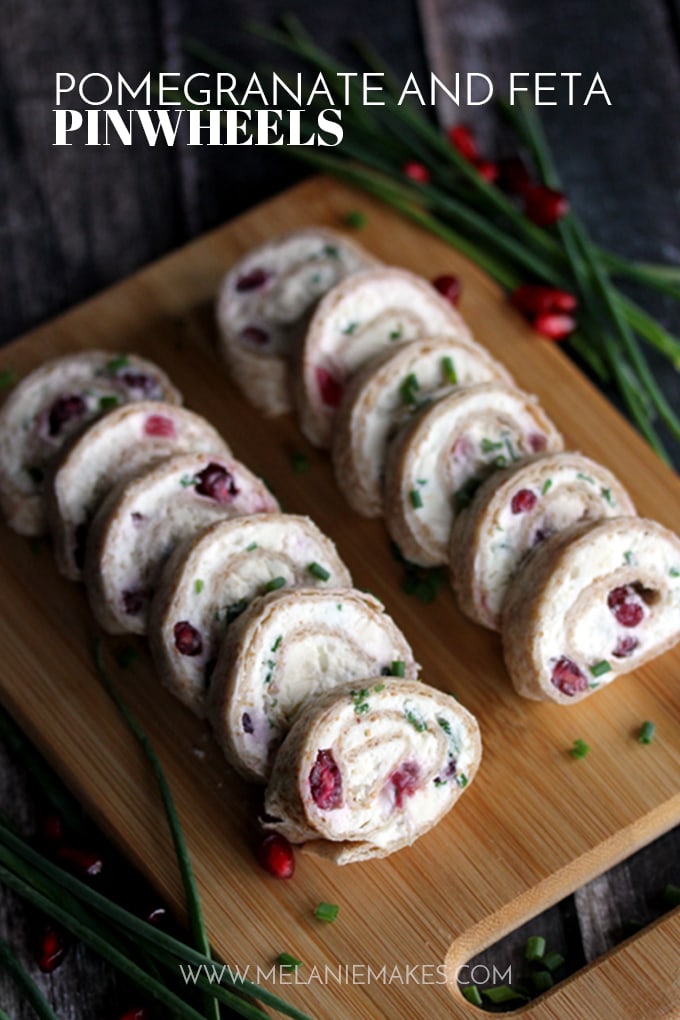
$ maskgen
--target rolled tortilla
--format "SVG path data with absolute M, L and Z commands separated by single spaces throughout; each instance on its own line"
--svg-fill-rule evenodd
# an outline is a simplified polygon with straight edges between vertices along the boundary
M 390 534 L 406 559 L 422 566 L 436 566 L 447 563 L 451 530 L 456 512 L 467 504 L 481 481 L 493 471 L 538 451 L 555 452 L 563 448 L 562 437 L 539 405 L 536 398 L 503 383 L 486 383 L 459 390 L 443 398 L 416 416 L 396 437 L 388 453 L 385 488 L 385 519 Z
M 221 643 L 229 625 L 259 596 L 278 588 L 310 587 L 331 588 L 351 586 L 351 577 L 332 543 L 308 517 L 279 514 L 259 514 L 218 522 L 178 546 L 165 567 L 152 602 L 149 631 L 151 649 L 160 678 L 175 696 L 199 716 L 205 716 L 208 687 Z
M 182 452 L 214 452 L 229 455 L 229 448 L 215 428 L 199 415 L 180 407 L 157 402 L 142 401 L 123 406 L 109 412 L 80 433 L 65 447 L 47 478 L 46 499 L 58 569 L 63 575 L 73 580 L 81 580 L 88 524 L 105 495 L 118 483 L 129 480 L 145 468 L 169 456 Z
M 288 373 L 291 354 L 300 341 L 312 310 L 321 297 L 348 274 L 378 262 L 349 239 L 329 229 L 314 227 L 293 232 L 259 246 L 246 254 L 226 275 L 220 287 L 217 302 L 220 352 L 234 380 L 246 398 L 268 416 L 283 414 L 291 410 Z
M 512 384 L 511 374 L 480 345 L 446 336 L 412 341 L 373 359 L 350 380 L 334 428 L 332 451 L 335 474 L 344 496 L 355 511 L 367 517 L 381 517 L 383 510 L 383 485 L 388 443 L 415 411 L 458 387 L 496 380 Z
M 47 470 L 69 438 L 86 424 L 118 404 L 139 400 L 159 400 L 181 405 L 181 395 L 161 369 L 149 361 L 132 354 L 116 354 L 110 351 L 91 350 L 67 355 L 49 361 L 23 379 L 11 393 L 0 411 L 0 506 L 11 528 L 21 534 L 35 536 L 47 532 L 48 525 L 44 495 L 44 483 Z
M 297 408 L 302 431 L 315 446 L 329 447 L 336 413 L 349 378 L 374 356 L 411 340 L 430 336 L 443 335 L 466 341 L 472 340 L 469 330 L 456 310 L 424 279 L 403 269 L 390 267 L 371 269 L 353 275 L 330 291 L 316 309 L 303 343 L 299 365 L 295 374 Z
M 528 552 L 551 535 L 576 522 L 636 514 L 632 500 L 620 482 L 605 468 L 580 454 L 566 452 L 535 457 L 519 465 L 496 472 L 480 486 L 470 505 L 457 514 L 452 531 L 450 550 L 450 577 L 462 610 L 472 619 L 494 630 L 500 629 L 502 607 L 508 587 Z
M 177 544 L 218 520 L 245 514 L 279 511 L 278 504 L 263 482 L 238 461 L 227 455 L 208 453 L 191 453 L 168 458 L 130 481 L 119 484 L 108 494 L 94 517 L 88 533 L 84 572 L 91 608 L 102 627 L 110 633 L 146 633 L 150 600 L 157 584 L 162 567 Z
M 212 678 L 209 717 L 226 757 L 241 774 L 254 781 L 265 782 L 269 774 L 273 756 L 301 706 L 344 682 L 399 670 L 408 678 L 416 678 L 418 668 L 407 640 L 374 597 L 349 588 L 329 590 L 301 589 L 272 594 L 253 603 L 228 630 Z
M 452 697 L 417 681 L 373 676 L 339 688 L 308 704 L 297 718 L 277 756 L 265 796 L 265 811 L 273 819 L 265 826 L 283 834 L 294 843 L 325 840 L 310 847 L 342 864 L 374 857 L 384 857 L 412 843 L 440 821 L 474 779 L 481 759 L 481 738 L 475 718 Z
M 669 649 L 680 639 L 680 538 L 656 522 L 634 516 L 574 525 L 544 542 L 534 550 L 509 587 L 502 616 L 502 633 L 505 662 L 517 692 L 527 698 L 573 704 L 608 685 L 620 675 L 635 669 Z

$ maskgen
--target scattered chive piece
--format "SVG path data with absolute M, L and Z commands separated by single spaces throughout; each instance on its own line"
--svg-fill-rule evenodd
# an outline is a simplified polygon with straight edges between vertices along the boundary
M 0 962 L 5 970 L 12 976 L 17 987 L 23 993 L 22 998 L 31 1004 L 37 1016 L 42 1020 L 58 1020 L 57 1015 L 30 974 L 22 965 L 9 946 L 4 940 L 0 938 Z
M 394 660 L 391 665 L 391 675 L 402 678 L 405 677 L 405 662 L 402 660 Z
M 335 258 L 339 257 L 339 253 L 338 248 L 334 245 L 328 244 L 324 246 L 324 253 L 330 257 L 335 257 Z
M 576 759 L 583 759 L 589 752 L 590 748 L 581 738 L 575 740 L 573 746 L 569 752 L 572 757 Z
M 374 692 L 378 693 L 384 690 L 385 688 L 385 684 L 383 683 L 377 683 L 379 684 L 375 684 L 373 688 Z
M 195 484 L 195 480 L 194 476 L 190 476 L 185 474 L 180 479 L 180 485 L 185 488 L 189 487 Z
M 478 1006 L 482 1006 L 483 1001 L 478 988 L 476 985 L 471 985 L 461 989 L 464 998 L 472 1004 Z
M 546 948 L 546 939 L 542 936 L 532 936 L 528 938 L 525 950 L 525 959 L 531 962 L 539 960 L 544 956 Z
M 460 788 L 463 789 L 468 785 L 469 780 L 465 773 L 461 773 L 457 778 L 457 783 Z
M 532 973 L 531 979 L 534 989 L 539 993 L 546 991 L 554 986 L 554 979 L 548 970 L 539 970 Z
M 246 551 L 250 552 L 255 550 L 258 546 L 257 542 L 252 542 L 246 547 Z
M 315 561 L 308 565 L 308 572 L 321 581 L 327 581 L 330 577 L 330 573 L 331 572 Z
M 503 443 L 494 441 L 486 437 L 482 438 L 480 445 L 482 452 L 486 453 L 501 449 L 503 448 Z
M 344 223 L 348 226 L 357 229 L 361 229 L 366 226 L 368 219 L 365 213 L 359 210 L 349 210 L 344 217 Z
M 401 338 L 403 333 L 403 328 L 400 326 L 390 331 L 389 336 L 389 340 L 397 340 Z
M 603 660 L 590 667 L 591 675 L 597 678 L 611 671 L 611 665 L 607 660 Z
M 675 578 L 680 577 L 680 571 L 678 568 L 672 567 L 669 570 L 669 576 Z
M 624 552 L 624 560 L 627 565 L 634 565 L 634 559 L 632 551 L 628 550 L 628 551 Z
M 542 963 L 545 968 L 552 973 L 556 971 L 564 962 L 564 958 L 558 951 L 552 951 L 543 956 Z
M 514 448 L 514 446 L 510 438 L 506 436 L 505 441 L 505 445 L 507 449 L 511 462 L 514 462 L 518 460 L 518 456 Z
M 482 995 L 490 1002 L 496 1004 L 520 1000 L 525 1001 L 528 997 L 524 994 L 508 985 L 499 985 L 499 986 L 487 988 L 482 990 Z
M 400 386 L 400 394 L 402 402 L 407 405 L 415 405 L 417 402 L 417 393 L 420 389 L 420 385 L 416 376 L 414 373 L 410 373 L 403 381 Z
M 119 402 L 117 397 L 113 395 L 104 395 L 99 400 L 98 406 L 100 411 L 106 411 L 114 408 L 118 406 Z
M 225 616 L 226 624 L 228 625 L 242 613 L 248 607 L 248 602 L 245 598 L 226 607 L 225 608 Z
M 368 698 L 369 690 L 365 688 L 358 690 L 353 690 L 349 693 L 352 700 L 355 714 L 359 715 L 363 714 L 369 710 Z
M 601 489 L 601 494 L 608 504 L 613 507 L 616 505 L 610 489 L 608 488 Z
M 285 586 L 286 582 L 284 577 L 279 576 L 272 579 L 264 585 L 264 589 L 265 593 L 273 592 Z
M 425 721 L 412 710 L 409 709 L 405 711 L 405 716 L 409 724 L 419 733 L 423 732 L 427 729 L 427 725 Z
M 196 579 L 194 583 L 194 590 L 195 594 L 200 594 L 204 587 L 204 581 L 201 579 Z
M 314 910 L 314 915 L 318 920 L 331 923 L 335 921 L 339 912 L 339 906 L 325 902 L 320 902 Z
M 276 652 L 280 646 L 282 642 L 282 635 L 279 635 L 272 646 L 271 650 L 272 652 Z
M 421 494 L 419 490 L 414 489 L 410 491 L 409 495 L 411 506 L 415 509 L 419 509 L 423 507 L 423 502 Z
M 591 484 L 595 484 L 594 480 L 591 476 L 587 475 L 582 472 L 578 472 L 577 475 L 578 478 Z
M 309 459 L 306 454 L 295 449 L 291 454 L 290 459 L 293 470 L 296 474 L 304 474 L 309 470 L 310 464 Z
M 106 365 L 106 369 L 109 373 L 113 374 L 117 373 L 120 369 L 129 366 L 129 361 L 128 357 L 124 355 L 120 355 L 109 360 Z
M 673 907 L 680 905 L 680 886 L 676 885 L 672 883 L 668 883 L 664 888 L 663 897 L 664 902 L 670 906 Z
M 130 667 L 139 657 L 138 650 L 131 645 L 125 645 L 115 653 L 115 660 L 118 666 L 125 669 Z
M 282 967 L 288 967 L 295 970 L 302 965 L 302 961 L 284 951 L 277 956 L 277 963 Z
M 359 322 L 354 321 L 347 324 L 340 332 L 344 335 L 351 335 L 355 332 Z
M 16 373 L 10 368 L 0 371 L 0 390 L 5 390 L 14 386 L 17 380 Z
M 545 495 L 551 488 L 553 483 L 551 478 L 547 478 L 542 487 L 542 495 Z
M 638 738 L 639 743 L 647 745 L 653 741 L 655 733 L 655 723 L 646 720 L 642 725 Z
M 454 364 L 452 359 L 449 355 L 442 358 L 441 366 L 445 381 L 453 385 L 457 385 L 458 379 Z

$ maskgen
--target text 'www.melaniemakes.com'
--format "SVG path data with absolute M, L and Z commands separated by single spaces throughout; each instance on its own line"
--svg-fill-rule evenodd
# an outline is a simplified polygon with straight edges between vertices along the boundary
M 447 83 L 433 73 L 420 81 L 412 72 L 398 89 L 387 90 L 382 72 L 339 72 L 334 75 L 317 74 L 312 80 L 301 72 L 285 79 L 273 72 L 269 77 L 254 73 L 242 83 L 233 74 L 199 72 L 184 78 L 177 72 L 165 72 L 153 77 L 150 72 L 134 83 L 119 74 L 114 78 L 94 71 L 77 79 L 71 72 L 57 72 L 55 88 L 55 146 L 159 145 L 222 146 L 306 146 L 335 147 L 343 141 L 343 109 L 352 106 L 374 107 L 411 102 L 427 108 L 451 103 L 457 107 L 480 107 L 502 93 L 513 106 L 521 96 L 529 95 L 536 106 L 587 106 L 596 102 L 613 105 L 599 73 L 587 78 L 580 72 L 536 72 L 511 72 L 501 89 L 483 72 L 458 73 Z
M 396 964 L 377 967 L 363 963 L 299 967 L 277 963 L 267 967 L 239 967 L 227 965 L 205 964 L 192 965 L 187 963 L 178 966 L 185 985 L 198 985 L 206 982 L 212 985 L 238 985 L 244 982 L 253 982 L 257 984 L 300 985 L 367 985 L 374 984 L 397 985 L 445 985 L 449 981 L 445 964 Z M 452 976 L 453 981 L 461 985 L 508 984 L 512 983 L 512 967 L 508 966 L 502 972 L 499 968 L 478 964 L 461 966 Z

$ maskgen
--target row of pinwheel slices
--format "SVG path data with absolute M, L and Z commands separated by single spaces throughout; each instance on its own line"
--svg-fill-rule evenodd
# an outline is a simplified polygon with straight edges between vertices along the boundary
M 307 517 L 283 514 L 268 488 L 232 455 L 225 441 L 204 418 L 180 406 L 180 395 L 156 366 L 130 355 L 88 352 L 55 359 L 21 382 L 0 412 L 0 488 L 9 522 L 25 532 L 50 523 L 59 569 L 68 579 L 84 579 L 94 615 L 108 632 L 147 634 L 161 681 L 194 713 L 209 720 L 229 762 L 247 779 L 265 784 L 268 825 L 342 863 L 390 853 L 410 843 L 445 815 L 474 776 L 482 753 L 476 720 L 455 700 L 417 681 L 419 669 L 407 640 L 375 598 L 351 587 L 351 576 L 332 543 Z M 40 465 L 41 478 L 25 466 Z
M 389 532 L 405 559 L 425 568 L 447 564 L 462 610 L 475 621 L 502 632 L 506 663 L 517 690 L 525 696 L 571 704 L 665 650 L 680 638 L 680 556 L 677 537 L 653 522 L 640 520 L 624 487 L 603 467 L 577 453 L 563 452 L 563 439 L 534 398 L 518 390 L 506 369 L 475 341 L 457 312 L 425 281 L 403 270 L 384 266 L 361 267 L 354 245 L 337 236 L 329 250 L 327 232 L 308 229 L 256 248 L 231 270 L 219 290 L 218 315 L 223 353 L 244 393 L 269 414 L 291 408 L 291 399 L 261 400 L 266 379 L 275 380 L 279 393 L 291 393 L 303 432 L 313 444 L 331 449 L 338 484 L 353 509 L 368 517 L 384 515 Z M 323 287 L 311 287 L 321 243 L 343 270 L 323 277 Z M 239 353 L 245 351 L 261 389 L 253 393 L 250 373 L 239 372 Z M 575 584 L 571 564 L 578 561 L 579 582 Z M 621 536 L 628 534 L 627 548 L 619 549 Z

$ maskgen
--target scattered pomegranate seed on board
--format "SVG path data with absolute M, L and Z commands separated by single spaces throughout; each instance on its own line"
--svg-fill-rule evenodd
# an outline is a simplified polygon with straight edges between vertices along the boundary
M 509 297 L 512 305 L 529 318 L 542 314 L 555 312 L 564 313 L 570 313 L 575 311 L 578 305 L 577 298 L 572 294 L 561 289 L 539 284 L 524 284 L 512 291 Z
M 565 314 L 555 313 L 539 314 L 533 322 L 534 329 L 540 334 L 547 339 L 557 341 L 563 340 L 571 334 L 576 328 L 576 321 L 572 316 Z
M 422 163 L 415 161 L 408 161 L 403 165 L 402 170 L 403 174 L 410 179 L 416 182 L 425 184 L 429 182 L 431 178 L 430 171 Z
M 463 158 L 471 162 L 476 162 L 479 158 L 479 152 L 476 140 L 471 128 L 465 124 L 458 124 L 449 129 L 447 133 L 450 142 Z
M 499 167 L 495 162 L 488 160 L 480 160 L 475 163 L 475 166 L 480 176 L 486 181 L 491 184 L 495 184 L 499 177 Z
M 37 945 L 36 962 L 40 970 L 44 973 L 51 973 L 62 963 L 67 951 L 67 946 L 60 932 L 51 924 L 46 924 L 39 933 Z
M 562 193 L 542 185 L 534 185 L 525 192 L 525 210 L 528 218 L 538 225 L 544 227 L 552 226 L 568 212 L 570 207 L 568 200 Z
M 459 278 L 452 274 L 446 274 L 436 277 L 432 282 L 436 290 L 448 301 L 456 307 L 459 303 L 461 291 L 461 286 Z
M 284 836 L 275 833 L 265 837 L 258 850 L 258 859 L 263 868 L 276 878 L 287 879 L 291 878 L 295 869 L 295 860 L 293 848 L 289 841 Z

